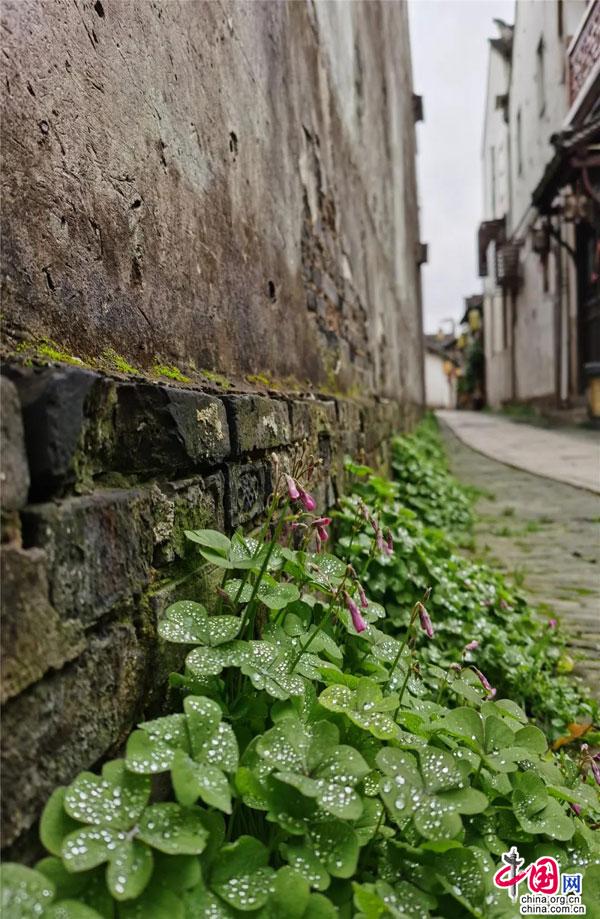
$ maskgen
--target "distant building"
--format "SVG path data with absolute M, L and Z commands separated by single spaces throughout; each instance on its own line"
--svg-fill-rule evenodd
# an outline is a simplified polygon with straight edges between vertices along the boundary
M 436 334 L 438 335 L 424 335 L 424 345 L 425 399 L 428 408 L 457 408 L 457 384 L 459 363 L 456 339 L 453 335 Z
M 599 238 L 600 234 L 600 2 L 596 0 L 548 0 L 538 3 L 516 0 L 514 26 L 496 19 L 497 35 L 490 42 L 482 157 L 484 213 L 478 236 L 480 274 L 483 279 L 483 305 L 487 400 L 496 406 L 508 401 L 530 401 L 561 407 L 583 404 L 585 388 L 596 363 L 600 372 Z

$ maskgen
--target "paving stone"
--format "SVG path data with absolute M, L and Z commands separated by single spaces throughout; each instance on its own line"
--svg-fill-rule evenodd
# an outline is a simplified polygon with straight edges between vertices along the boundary
M 476 505 L 480 518 L 476 525 L 476 536 L 479 552 L 484 551 L 486 560 L 502 562 L 509 577 L 516 578 L 533 604 L 539 606 L 545 615 L 558 614 L 567 633 L 573 636 L 572 649 L 585 652 L 585 659 L 577 664 L 577 673 L 583 676 L 592 693 L 600 700 L 600 684 L 596 677 L 594 663 L 599 654 L 581 647 L 578 639 L 582 626 L 588 639 L 600 643 L 600 497 L 587 491 L 498 462 L 466 446 L 442 422 L 442 429 L 453 473 L 464 483 L 478 488 L 483 492 Z M 523 426 L 522 437 L 527 437 L 527 425 Z
M 85 645 L 83 631 L 79 623 L 62 619 L 50 603 L 46 566 L 48 560 L 44 551 L 35 548 L 27 550 L 11 545 L 0 548 L 1 572 L 2 628 L 0 632 L 1 663 L 0 700 L 2 704 L 38 680 L 50 669 L 57 669 L 81 653 Z
M 63 619 L 76 619 L 86 626 L 96 621 L 124 598 L 139 593 L 148 584 L 153 548 L 153 520 L 149 493 L 138 489 L 128 490 L 113 489 L 98 491 L 89 496 L 68 498 L 57 504 L 52 503 L 28 506 L 22 515 L 24 536 L 28 545 L 43 548 L 47 555 L 50 602 Z
M 90 639 L 88 648 L 78 659 L 8 702 L 3 711 L 2 785 L 0 790 L 2 801 L 1 835 L 3 847 L 11 843 L 36 820 L 49 795 L 56 786 L 69 783 L 81 769 L 89 768 L 109 751 L 120 747 L 138 717 L 143 701 L 146 676 L 146 649 L 137 638 L 133 625 L 116 623 Z
M 1 464 L 0 477 L 2 504 L 3 509 L 9 511 L 19 510 L 26 502 L 29 488 L 29 472 L 25 448 L 24 434 L 20 400 L 14 384 L 5 376 L 0 376 L 0 439 L 1 447 L 0 460 Z
M 271 399 L 260 396 L 242 395 L 223 397 L 227 406 L 233 450 L 236 456 L 285 445 L 291 443 L 292 435 L 287 401 Z

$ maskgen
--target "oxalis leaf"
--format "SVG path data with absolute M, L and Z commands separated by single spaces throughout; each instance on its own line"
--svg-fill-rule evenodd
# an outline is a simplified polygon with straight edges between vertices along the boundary
M 50 904 L 54 898 L 55 892 L 54 886 L 50 880 L 39 872 L 14 863 L 6 863 L 0 866 L 0 898 L 1 914 L 4 919 L 37 919 Z
M 459 814 L 461 807 L 467 812 L 472 808 L 483 809 L 488 805 L 484 795 L 469 800 L 449 791 L 442 791 L 436 794 L 429 790 L 418 768 L 416 759 L 411 753 L 386 747 L 377 754 L 376 761 L 383 774 L 380 780 L 380 794 L 392 818 L 401 828 L 410 817 L 418 832 L 428 840 L 452 839 L 458 835 L 463 827 Z M 458 769 L 453 775 L 450 770 L 442 783 L 432 775 L 429 767 L 435 760 L 429 759 L 427 773 L 431 788 L 437 788 L 441 784 L 446 789 L 452 780 L 458 786 L 463 783 Z M 442 750 L 428 754 L 443 763 Z
M 200 644 L 213 647 L 227 643 L 238 635 L 241 625 L 241 621 L 238 617 L 225 615 L 209 615 L 205 607 L 201 604 L 189 601 L 178 601 L 167 608 L 163 618 L 159 623 L 158 630 L 161 637 L 173 643 Z
M 342 684 L 329 685 L 319 696 L 319 703 L 328 710 L 345 714 L 352 723 L 381 740 L 388 740 L 396 738 L 399 733 L 399 729 L 393 718 L 393 714 L 398 704 L 398 696 L 392 696 L 384 697 L 380 687 L 369 679 L 361 679 L 356 690 Z
M 314 798 L 325 812 L 346 819 L 356 820 L 361 816 L 363 809 L 361 798 L 354 789 L 360 780 L 369 772 L 369 768 L 361 755 L 352 747 L 337 744 L 337 730 L 328 722 L 318 722 L 310 729 L 303 726 L 296 718 L 286 718 L 259 739 L 256 750 L 275 771 L 274 775 L 278 780 L 295 788 L 307 797 Z
M 269 855 L 268 849 L 258 840 L 249 836 L 241 836 L 233 843 L 223 846 L 219 854 L 212 865 L 210 873 L 210 888 L 225 902 L 236 909 L 243 911 L 255 911 L 267 902 L 275 875 L 274 869 L 268 867 Z

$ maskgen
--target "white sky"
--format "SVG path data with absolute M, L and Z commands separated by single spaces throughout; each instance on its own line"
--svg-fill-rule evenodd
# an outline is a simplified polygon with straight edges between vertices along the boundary
M 497 35 L 493 17 L 512 23 L 514 19 L 514 0 L 409 0 L 414 91 L 424 97 L 425 121 L 417 126 L 421 239 L 429 244 L 428 264 L 422 266 L 424 327 L 426 332 L 436 332 L 440 322 L 449 317 L 459 319 L 464 309 L 463 297 L 481 291 L 481 282 L 477 275 L 476 231 L 481 218 L 481 177 L 480 154 L 487 72 L 488 38 Z

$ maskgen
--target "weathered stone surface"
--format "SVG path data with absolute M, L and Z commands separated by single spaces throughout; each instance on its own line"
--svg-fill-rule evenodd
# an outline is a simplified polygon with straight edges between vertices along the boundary
M 265 509 L 267 498 L 271 489 L 271 473 L 270 466 L 266 463 L 251 463 L 242 465 L 230 464 L 227 468 L 227 503 L 226 510 L 229 529 L 234 529 L 239 525 L 247 523 L 255 518 Z
M 92 638 L 86 652 L 78 659 L 10 701 L 3 710 L 2 787 L 2 846 L 8 845 L 37 819 L 41 808 L 55 787 L 70 782 L 81 769 L 90 767 L 110 750 L 118 748 L 137 718 L 143 702 L 146 671 L 146 650 L 137 638 L 133 625 L 116 623 Z
M 24 537 L 28 544 L 43 548 L 47 554 L 50 597 L 52 605 L 63 618 L 76 619 L 84 625 L 93 623 L 110 610 L 120 601 L 141 591 L 148 583 L 153 547 L 153 521 L 148 493 L 140 490 L 114 490 L 98 491 L 90 496 L 67 499 L 58 504 L 31 505 L 23 513 Z
M 4 546 L 0 549 L 2 593 L 2 628 L 0 632 L 1 661 L 0 700 L 2 704 L 40 678 L 50 669 L 58 669 L 66 662 L 76 657 L 84 648 L 83 630 L 77 622 L 62 620 L 49 602 L 45 552 L 39 549 L 24 550 L 15 546 Z
M 176 482 L 159 482 L 154 484 L 151 491 L 153 522 L 153 533 L 155 542 L 154 563 L 157 567 L 179 560 L 197 556 L 197 546 L 186 539 L 184 530 L 204 528 L 224 529 L 224 498 L 225 482 L 223 473 L 219 472 L 204 479 L 200 477 Z
M 17 391 L 12 382 L 4 376 L 0 376 L 0 435 L 1 451 L 0 488 L 2 507 L 7 511 L 19 510 L 26 503 L 29 486 L 29 473 L 25 448 L 21 406 Z
M 288 404 L 285 400 L 279 400 L 258 396 L 225 396 L 233 448 L 236 456 L 256 450 L 264 450 L 288 444 L 291 439 L 291 431 Z
M 420 400 L 421 325 L 416 247 L 419 237 L 414 160 L 415 144 L 406 3 L 348 3 L 132 2 L 124 3 L 61 0 L 45 3 L 4 0 L 5 43 L 2 61 L 4 186 L 3 205 L 3 307 L 7 329 L 51 338 L 72 353 L 93 358 L 109 347 L 146 369 L 161 355 L 185 368 L 188 361 L 232 375 L 269 371 L 270 375 L 371 391 Z M 319 312 L 309 309 L 318 298 Z
M 100 379 L 97 374 L 75 367 L 61 366 L 34 370 L 11 368 L 12 376 L 21 400 L 27 453 L 31 478 L 31 493 L 34 500 L 42 500 L 55 494 L 74 482 L 76 477 L 74 458 L 84 425 L 86 400 L 93 386 Z
M 220 399 L 189 389 L 136 383 L 119 385 L 117 392 L 115 419 L 115 441 L 112 464 L 117 471 L 147 474 L 167 471 L 174 472 L 208 464 L 218 465 L 230 454 L 229 430 L 225 408 Z
M 326 433 L 330 434 L 337 428 L 336 402 L 332 400 L 310 399 L 303 400 L 291 400 L 289 404 L 291 417 L 292 436 L 293 440 L 300 440 L 305 438 L 312 440 L 319 434 Z

